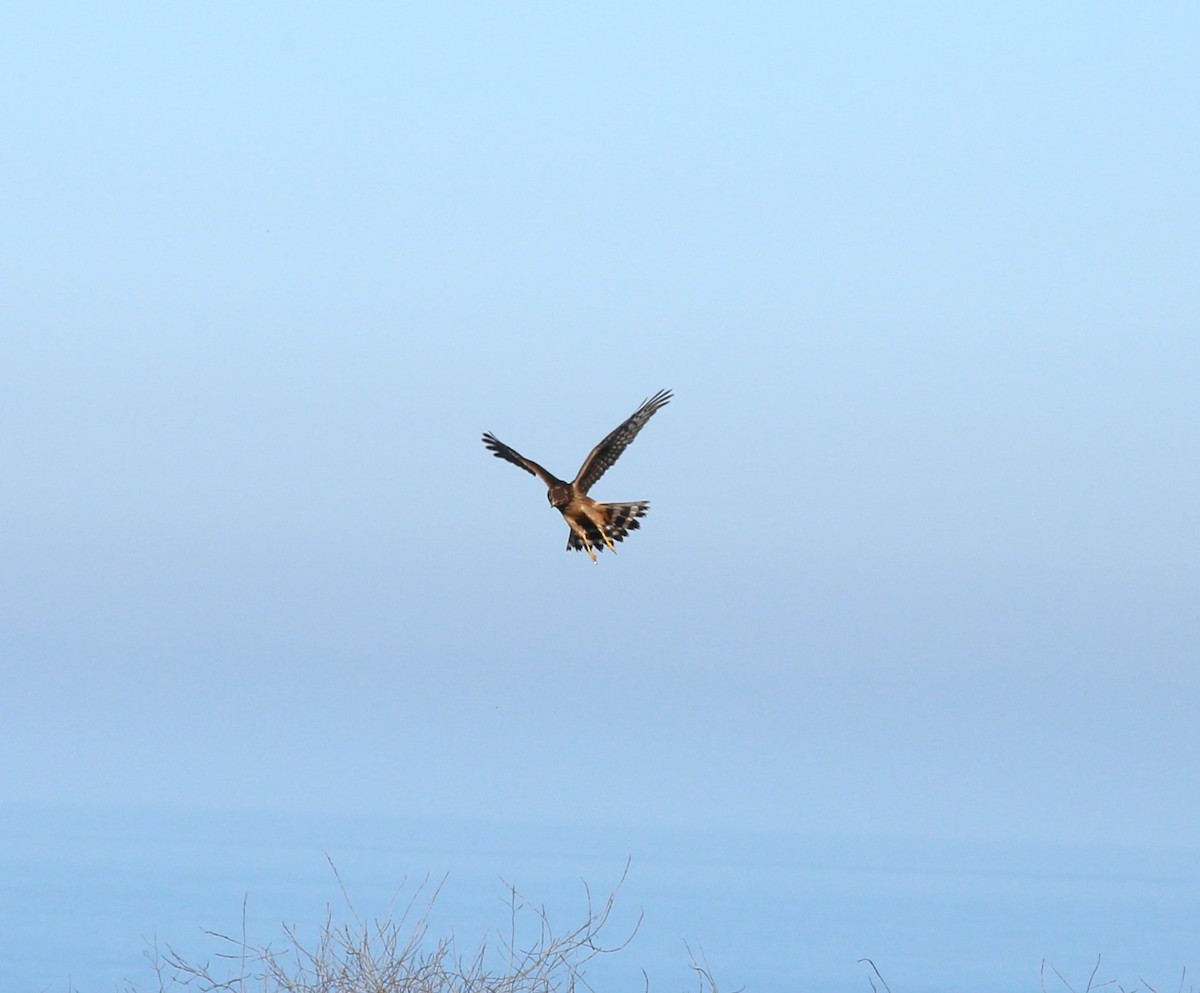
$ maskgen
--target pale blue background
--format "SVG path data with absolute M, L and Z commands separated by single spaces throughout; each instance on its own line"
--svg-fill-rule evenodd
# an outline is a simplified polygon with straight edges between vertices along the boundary
M 9 8 L 0 37 L 0 179 L 5 201 L 0 248 L 0 549 L 0 802 L 9 810 L 99 809 L 474 819 L 615 831 L 636 859 L 638 830 L 742 830 L 1005 846 L 1054 845 L 1147 851 L 1195 879 L 1200 817 L 1200 289 L 1200 9 L 1190 5 L 208 5 Z M 567 530 L 534 481 L 481 448 L 485 428 L 564 476 L 644 397 L 663 386 L 678 394 L 595 490 L 600 499 L 651 499 L 646 527 L 598 565 L 562 550 Z

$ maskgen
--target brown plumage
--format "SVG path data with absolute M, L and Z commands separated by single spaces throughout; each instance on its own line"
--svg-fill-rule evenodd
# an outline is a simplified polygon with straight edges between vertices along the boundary
M 629 532 L 640 528 L 639 520 L 650 507 L 647 501 L 614 504 L 596 502 L 586 495 L 588 491 L 616 461 L 653 414 L 672 399 L 671 390 L 662 390 L 643 402 L 634 413 L 591 450 L 572 483 L 560 480 L 541 466 L 521 455 L 488 432 L 482 435 L 484 444 L 495 456 L 520 467 L 543 481 L 548 487 L 547 497 L 551 505 L 560 511 L 570 527 L 567 550 L 586 550 L 593 562 L 597 561 L 594 549 L 602 551 L 606 546 L 615 553 L 615 542 L 621 542 Z

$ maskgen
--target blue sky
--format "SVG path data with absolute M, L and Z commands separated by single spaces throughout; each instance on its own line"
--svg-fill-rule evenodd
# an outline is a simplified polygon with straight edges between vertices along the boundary
M 1 386 L 7 425 L 0 439 L 0 651 L 4 656 L 0 801 L 286 810 L 294 808 L 619 824 L 721 824 L 790 831 L 1187 845 L 1200 814 L 1199 294 L 1200 13 L 1186 5 L 574 5 L 216 6 L 26 9 L 7 17 L 0 80 L 5 221 L 0 242 Z M 566 476 L 600 437 L 661 386 L 677 393 L 595 491 L 599 499 L 651 499 L 644 529 L 598 565 L 562 550 L 567 531 L 536 482 L 482 449 L 483 429 Z

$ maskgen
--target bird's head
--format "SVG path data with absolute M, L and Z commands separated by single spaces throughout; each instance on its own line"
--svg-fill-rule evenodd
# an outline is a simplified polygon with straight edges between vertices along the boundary
M 555 508 L 561 511 L 570 501 L 570 488 L 565 484 L 555 484 L 548 489 L 547 496 L 548 502 Z

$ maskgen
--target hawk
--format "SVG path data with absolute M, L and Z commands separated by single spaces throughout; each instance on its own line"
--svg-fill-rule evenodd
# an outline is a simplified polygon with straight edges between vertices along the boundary
M 616 554 L 615 543 L 622 541 L 629 532 L 640 528 L 639 518 L 644 516 L 650 504 L 646 501 L 623 503 L 601 503 L 589 498 L 588 491 L 616 461 L 650 418 L 673 398 L 671 390 L 662 390 L 643 402 L 635 412 L 592 449 L 572 482 L 561 480 L 536 463 L 524 457 L 489 433 L 482 434 L 483 443 L 497 457 L 518 466 L 540 479 L 548 488 L 547 498 L 550 504 L 561 512 L 570 529 L 566 550 L 586 550 L 593 562 L 597 561 L 595 550 L 603 551 L 605 545 Z

